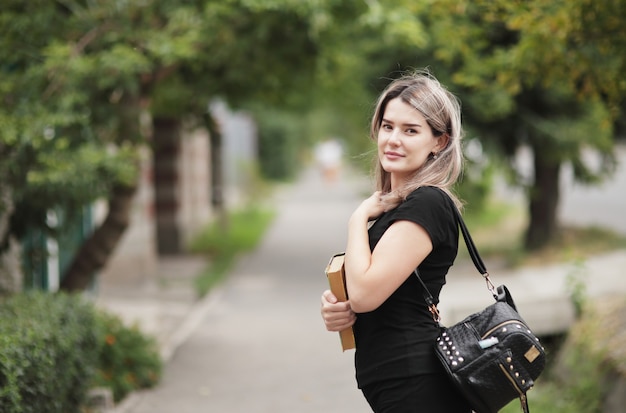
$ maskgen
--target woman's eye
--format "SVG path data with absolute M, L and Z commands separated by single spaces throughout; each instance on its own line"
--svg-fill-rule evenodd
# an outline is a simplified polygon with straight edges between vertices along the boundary
M 412 134 L 410 135 L 417 134 L 417 130 L 415 129 L 407 129 L 406 132 L 408 134 Z
M 382 126 L 384 130 L 387 130 L 388 131 L 393 129 L 391 125 L 386 124 Z

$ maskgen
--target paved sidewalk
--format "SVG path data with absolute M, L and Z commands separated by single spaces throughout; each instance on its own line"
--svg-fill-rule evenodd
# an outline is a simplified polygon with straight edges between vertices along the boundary
M 345 225 L 350 214 L 362 199 L 366 185 L 352 179 L 341 179 L 334 185 L 325 185 L 315 170 L 309 170 L 298 183 L 281 189 L 277 195 L 278 216 L 258 249 L 240 260 L 225 283 L 204 299 L 188 307 L 187 316 L 179 320 L 188 326 L 175 334 L 180 342 L 175 352 L 165 351 L 171 355 L 161 383 L 157 388 L 132 394 L 117 407 L 116 413 L 281 412 L 363 412 L 368 410 L 367 404 L 354 383 L 353 352 L 342 353 L 338 335 L 326 331 L 319 315 L 320 295 L 327 285 L 323 270 L 331 254 L 343 249 L 345 244 Z M 141 315 L 134 302 L 134 315 Z M 171 307 L 169 300 L 162 306 Z
M 102 305 L 138 321 L 159 338 L 167 364 L 162 382 L 154 389 L 133 394 L 116 407 L 115 413 L 286 412 L 313 412 L 338 413 L 365 412 L 369 410 L 354 381 L 353 352 L 341 353 L 338 335 L 326 332 L 319 315 L 319 296 L 327 286 L 323 271 L 330 255 L 344 248 L 346 223 L 350 214 L 368 192 L 365 181 L 346 176 L 333 186 L 325 185 L 314 170 L 309 170 L 296 184 L 283 188 L 278 195 L 278 216 L 259 248 L 240 261 L 224 284 L 202 300 L 196 302 L 182 286 L 179 290 L 148 285 L 143 294 L 132 291 L 102 298 Z M 536 332 L 541 333 L 555 328 L 566 329 L 573 318 L 573 308 L 567 296 L 567 278 L 576 273 L 584 277 L 589 295 L 596 297 L 614 294 L 626 295 L 626 285 L 619 272 L 626 267 L 626 251 L 618 251 L 590 259 L 579 267 L 571 263 L 492 274 L 494 284 L 506 284 L 511 291 L 523 316 Z M 446 324 L 455 321 L 491 302 L 491 298 L 478 274 L 471 265 L 463 264 L 453 268 L 442 294 L 441 310 Z M 205 264 L 192 256 L 175 261 L 162 262 L 165 272 L 191 275 Z

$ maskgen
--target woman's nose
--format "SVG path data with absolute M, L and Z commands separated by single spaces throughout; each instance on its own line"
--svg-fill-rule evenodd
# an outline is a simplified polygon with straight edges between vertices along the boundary
M 400 138 L 399 133 L 400 133 L 398 129 L 394 129 L 391 133 L 389 138 L 389 142 L 395 145 L 401 144 L 400 143 Z

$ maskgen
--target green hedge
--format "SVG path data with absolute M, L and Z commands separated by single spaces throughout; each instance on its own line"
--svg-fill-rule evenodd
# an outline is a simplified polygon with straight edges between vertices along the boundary
M 93 303 L 80 296 L 61 293 L 30 292 L 13 296 L 0 302 L 0 413 L 72 413 L 84 411 L 88 390 L 95 386 L 106 386 L 112 389 L 117 401 L 133 390 L 153 386 L 160 378 L 162 362 L 154 339 L 143 335 L 136 327 L 126 327 L 119 318 L 96 308 Z
M 15 296 L 0 304 L 0 411 L 4 413 L 59 413 L 78 412 L 85 399 L 93 375 L 95 371 L 100 350 L 99 332 L 94 327 L 97 323 L 96 312 L 92 306 L 76 296 L 60 295 L 53 296 L 43 293 L 29 293 Z
M 301 122 L 291 114 L 277 111 L 265 110 L 257 115 L 258 125 L 258 151 L 260 172 L 264 178 L 275 181 L 289 180 L 296 175 L 301 164 L 301 151 L 305 144 L 302 133 L 303 127 Z

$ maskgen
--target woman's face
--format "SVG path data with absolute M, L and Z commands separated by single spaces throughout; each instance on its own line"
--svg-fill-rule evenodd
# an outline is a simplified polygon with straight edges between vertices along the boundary
M 421 113 L 399 98 L 395 98 L 389 101 L 385 109 L 377 140 L 379 159 L 384 170 L 391 174 L 392 189 L 394 189 L 425 164 L 431 153 L 437 153 L 440 149 L 440 142 L 444 139 L 435 137 L 430 127 Z

